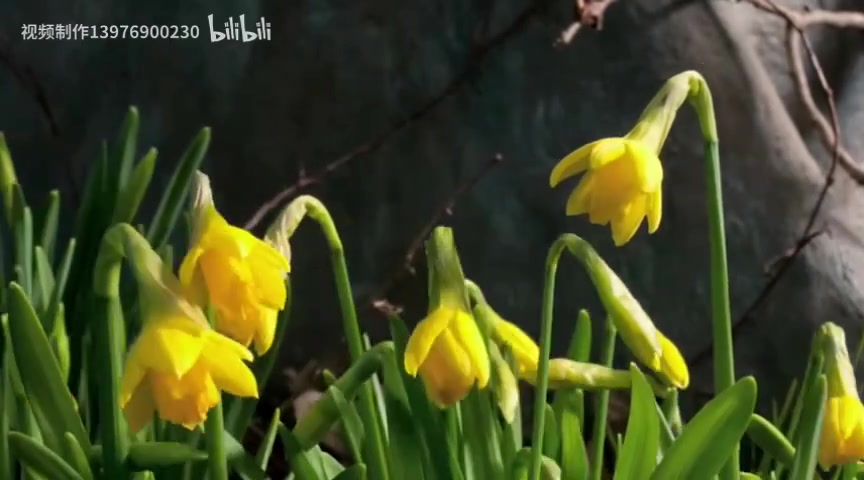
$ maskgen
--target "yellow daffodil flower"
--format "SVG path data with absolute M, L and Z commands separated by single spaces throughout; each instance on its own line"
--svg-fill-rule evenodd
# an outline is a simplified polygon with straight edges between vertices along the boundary
M 856 462 L 864 457 L 864 408 L 858 394 L 854 372 L 849 358 L 844 330 L 832 323 L 828 323 L 822 326 L 821 333 L 824 337 L 825 368 L 828 390 L 823 415 L 823 421 L 818 458 L 823 469 L 827 470 L 836 465 L 844 465 Z
M 177 278 L 164 266 L 156 253 L 149 249 L 139 248 L 131 257 L 139 289 L 143 329 L 128 352 L 121 384 L 119 400 L 132 431 L 138 431 L 152 419 L 155 410 L 162 419 L 193 429 L 204 421 L 209 410 L 221 401 L 220 389 L 241 397 L 258 397 L 256 378 L 244 361 L 252 361 L 252 354 L 243 346 L 211 329 L 203 312 L 180 295 L 181 287 Z M 139 247 L 147 241 L 140 238 Z
M 409 338 L 404 356 L 404 368 L 409 375 L 415 376 L 419 373 L 425 385 L 427 394 L 434 403 L 442 409 L 454 404 L 467 395 L 475 384 L 481 389 L 486 387 L 489 381 L 491 365 L 484 338 L 472 314 L 468 308 L 463 275 L 455 247 L 452 230 L 445 227 L 436 227 L 426 244 L 427 260 L 430 276 L 430 312 L 424 320 L 420 321 Z
M 419 323 L 410 337 L 405 351 L 404 368 L 409 375 L 416 376 L 419 371 L 428 395 L 435 404 L 442 408 L 455 404 L 468 394 L 475 383 L 480 388 L 484 388 L 488 384 L 490 373 L 490 360 L 481 334 L 471 314 L 464 310 L 445 306 L 440 306 Z
M 604 138 L 584 145 L 566 156 L 552 169 L 549 181 L 552 189 L 564 180 L 584 172 L 583 178 L 567 200 L 566 215 L 588 214 L 590 223 L 602 225 L 610 224 L 615 245 L 620 247 L 630 241 L 646 216 L 649 233 L 654 233 L 660 226 L 662 215 L 662 191 L 663 169 L 659 156 L 677 112 L 690 92 L 694 72 L 688 71 L 670 78 L 643 111 L 634 128 L 624 136 Z
M 285 307 L 287 293 L 284 279 L 290 268 L 288 261 L 276 248 L 247 231 L 229 224 L 214 207 L 209 191 L 209 182 L 206 176 L 199 173 L 195 214 L 195 227 L 192 246 L 183 261 L 180 270 L 180 281 L 193 299 L 202 306 L 209 302 L 214 307 L 216 314 L 216 329 L 247 346 L 254 340 L 255 351 L 260 355 L 268 351 L 273 342 L 278 312 Z
M 550 176 L 550 186 L 554 188 L 565 179 L 586 171 L 580 182 L 567 201 L 566 214 L 575 216 L 588 213 L 591 223 L 601 225 L 611 224 L 613 239 L 616 246 L 625 245 L 634 235 L 647 215 L 649 233 L 654 233 L 660 225 L 662 214 L 662 189 L 663 169 L 657 152 L 639 138 L 606 138 L 587 144 L 568 155 L 557 164 Z

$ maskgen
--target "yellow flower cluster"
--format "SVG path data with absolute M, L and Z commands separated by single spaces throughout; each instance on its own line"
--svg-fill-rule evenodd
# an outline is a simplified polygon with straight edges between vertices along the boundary
M 221 390 L 240 397 L 258 397 L 257 382 L 247 363 L 254 357 L 247 347 L 254 341 L 256 353 L 265 354 L 273 343 L 278 312 L 284 308 L 287 298 L 285 278 L 290 269 L 287 259 L 273 246 L 242 229 L 230 225 L 216 210 L 212 203 L 206 176 L 199 174 L 198 203 L 195 207 L 195 228 L 191 247 L 181 265 L 179 279 L 161 265 L 153 252 L 147 268 L 139 269 L 139 286 L 143 324 L 142 330 L 128 353 L 121 383 L 120 402 L 132 431 L 136 432 L 148 424 L 156 411 L 164 420 L 192 429 L 203 423 L 209 410 L 221 401 Z M 214 311 L 215 329 L 210 326 L 204 313 L 211 305 Z

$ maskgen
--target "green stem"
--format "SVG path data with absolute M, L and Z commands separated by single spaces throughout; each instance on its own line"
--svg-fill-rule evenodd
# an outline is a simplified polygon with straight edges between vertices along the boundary
M 97 287 L 95 302 L 102 317 L 93 323 L 94 343 L 97 360 L 94 366 L 101 381 L 97 393 L 99 409 L 99 421 L 103 454 L 103 466 L 106 478 L 125 478 L 129 475 L 125 468 L 125 462 L 128 451 L 128 429 L 119 404 L 119 385 L 122 374 L 122 356 L 125 351 L 125 341 L 124 322 L 116 281 L 111 287 L 103 283 L 104 289 Z M 117 257 L 115 262 L 103 263 L 99 266 L 108 269 L 116 269 L 119 273 L 122 257 Z M 97 280 L 101 276 L 97 273 Z
M 689 91 L 688 100 L 697 115 L 705 145 L 706 173 L 706 195 L 709 224 L 709 234 L 711 289 L 714 379 L 715 395 L 735 384 L 734 358 L 732 335 L 723 205 L 721 172 L 719 160 L 718 138 L 712 97 L 704 77 L 693 71 L 689 76 Z M 739 477 L 739 447 L 735 447 L 728 463 L 721 470 L 719 480 L 733 480 Z
M 591 480 L 600 480 L 602 477 L 604 452 L 609 402 L 610 393 L 609 390 L 602 390 L 596 394 L 596 408 L 592 433 L 593 457 L 589 463 Z M 617 334 L 615 326 L 612 320 L 607 318 L 606 325 L 606 333 L 601 347 L 600 360 L 601 364 L 611 368 L 613 362 L 615 346 L 615 342 Z
M 224 424 L 222 402 L 219 402 L 209 413 L 206 420 L 206 429 L 205 438 L 207 447 L 208 457 L 209 474 L 208 478 L 212 480 L 228 480 L 229 476 L 223 438 Z
M 551 334 L 553 315 L 555 280 L 558 262 L 562 253 L 567 246 L 568 235 L 564 234 L 554 242 L 549 251 L 546 262 L 545 282 L 543 296 L 540 342 L 540 356 L 535 391 L 535 400 L 533 416 L 533 432 L 529 473 L 529 480 L 539 480 L 541 471 L 542 455 L 542 449 L 545 421 L 546 399 L 549 382 L 549 361 L 551 346 Z
M 306 197 L 308 215 L 319 224 L 330 248 L 335 280 L 347 343 L 351 360 L 355 362 L 363 355 L 364 349 L 346 262 L 342 243 L 332 218 L 324 205 L 312 197 Z M 369 433 L 369 440 L 364 449 L 364 460 L 369 467 L 369 478 L 386 480 L 390 478 L 382 424 L 375 405 L 373 389 L 369 382 L 361 387 L 359 395 L 359 412 Z

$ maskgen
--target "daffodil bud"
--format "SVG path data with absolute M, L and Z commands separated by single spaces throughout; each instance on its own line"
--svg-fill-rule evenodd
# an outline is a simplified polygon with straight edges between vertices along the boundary
M 580 362 L 565 358 L 552 358 L 549 363 L 549 389 L 566 389 L 577 388 L 587 390 L 628 389 L 632 386 L 632 373 L 628 370 L 620 370 L 593 363 Z M 660 384 L 649 376 L 646 376 L 655 394 L 661 397 L 665 397 L 671 392 L 670 388 Z M 536 383 L 537 369 L 520 374 L 521 378 L 533 385 Z
M 820 465 L 826 470 L 835 465 L 843 465 L 857 462 L 864 457 L 864 408 L 858 394 L 854 372 L 847 349 L 845 333 L 842 328 L 832 323 L 822 324 L 819 333 L 824 355 L 824 369 L 827 381 L 827 393 L 826 404 L 824 408 L 822 430 L 818 456 Z
M 511 370 L 510 366 L 496 345 L 493 343 L 489 345 L 494 372 L 494 391 L 498 406 L 504 418 L 507 423 L 512 423 L 514 420 L 519 407 L 519 395 L 518 380 Z
M 689 384 L 689 370 L 678 348 L 657 329 L 648 315 L 623 282 L 587 242 L 581 241 L 570 247 L 572 252 L 579 258 L 593 282 L 603 305 L 615 325 L 622 340 L 641 363 L 658 373 L 671 385 L 684 390 Z
M 436 227 L 426 245 L 427 260 L 430 282 L 429 313 L 425 319 L 419 322 L 408 341 L 404 357 L 404 368 L 411 377 L 420 374 L 430 399 L 442 409 L 463 399 L 475 384 L 480 388 L 486 387 L 490 376 L 490 361 L 484 338 L 468 306 L 464 277 L 455 246 L 452 229 L 444 227 Z
M 293 200 L 283 209 L 275 220 L 268 229 L 265 235 L 265 240 L 275 247 L 290 263 L 291 255 L 290 239 L 302 221 L 307 215 L 324 209 L 324 207 L 318 199 L 309 195 L 301 195 Z

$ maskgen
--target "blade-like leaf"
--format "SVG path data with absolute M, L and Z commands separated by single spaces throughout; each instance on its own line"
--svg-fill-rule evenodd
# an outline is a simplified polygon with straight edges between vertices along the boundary
M 117 200 L 114 207 L 113 220 L 114 223 L 132 223 L 150 184 L 155 167 L 157 152 L 156 148 L 151 148 L 142 160 L 137 165 L 126 183 L 124 188 L 119 192 Z
M 36 314 L 20 286 L 13 282 L 9 287 L 9 330 L 17 365 L 27 365 L 27 375 L 21 375 L 21 381 L 48 447 L 57 452 L 61 451 L 63 433 L 70 432 L 84 449 L 88 449 L 90 445 L 86 432 L 80 418 L 75 410 L 74 400 L 64 381 L 60 367 L 53 355 L 47 354 L 51 349 L 48 339 Z
M 129 468 L 134 471 L 152 470 L 159 468 L 182 464 L 188 462 L 200 462 L 205 460 L 209 457 L 205 451 L 199 450 L 185 443 L 171 442 L 141 442 L 130 444 L 127 460 Z
M 619 452 L 614 475 L 614 480 L 642 480 L 655 468 L 660 430 L 659 420 L 656 410 L 656 404 L 652 390 L 644 376 L 635 364 L 631 363 L 630 368 L 632 378 L 631 401 L 628 422 L 623 444 Z
M 67 432 L 64 435 L 65 446 L 64 457 L 71 467 L 81 476 L 83 480 L 93 480 L 93 474 L 87 456 L 82 448 L 73 435 Z
M 782 432 L 765 418 L 757 414 L 753 414 L 747 429 L 747 433 L 751 440 L 768 455 L 789 466 L 791 466 L 795 456 L 795 449 Z
M 577 397 L 582 397 L 582 391 L 572 391 L 560 396 L 561 400 L 560 420 L 561 436 L 561 453 L 560 457 L 561 475 L 562 480 L 587 480 L 589 475 L 588 464 L 588 455 L 581 429 L 580 408 L 582 404 Z
M 40 245 L 45 252 L 50 263 L 53 263 L 54 257 L 54 250 L 56 243 L 59 217 L 60 203 L 60 195 L 58 190 L 52 190 L 49 194 L 48 204 L 42 222 L 39 235 L 40 241 Z
M 256 462 L 262 470 L 266 471 L 278 430 L 278 426 L 280 422 L 281 411 L 277 408 L 274 412 L 267 430 L 263 438 L 255 457 Z
M 196 172 L 204 158 L 210 142 L 210 128 L 203 128 L 195 138 L 182 156 L 165 190 L 147 234 L 147 238 L 156 250 L 167 242 L 184 207 L 185 200 Z
M 703 407 L 684 428 L 679 436 L 666 453 L 664 457 L 651 476 L 651 480 L 662 480 L 675 478 L 700 479 L 709 479 L 716 475 L 729 458 L 745 432 L 755 407 L 757 392 L 756 380 L 748 376 L 722 392 Z
M 794 480 L 809 480 L 813 478 L 817 463 L 819 444 L 823 420 L 823 414 L 826 397 L 826 375 L 819 375 L 806 394 L 800 418 L 800 427 L 796 449 L 797 455 L 795 456 L 789 479 Z
M 82 480 L 81 476 L 67 463 L 61 457 L 30 437 L 19 432 L 9 432 L 8 437 L 11 451 L 24 465 L 38 474 L 52 480 Z

